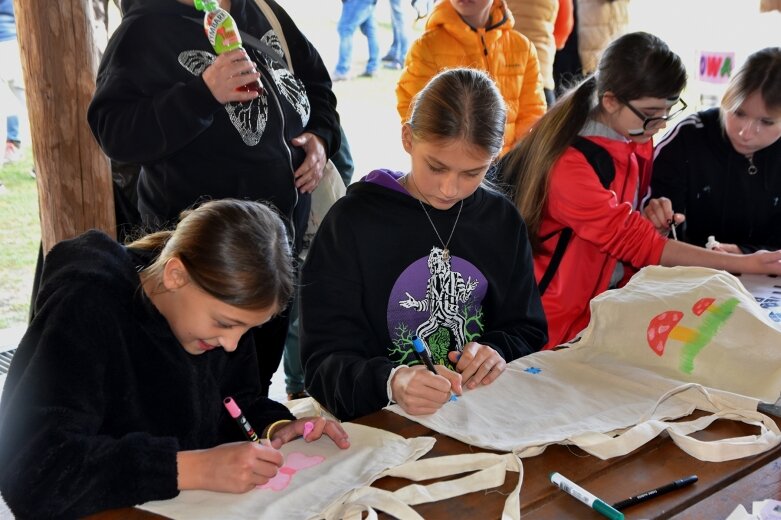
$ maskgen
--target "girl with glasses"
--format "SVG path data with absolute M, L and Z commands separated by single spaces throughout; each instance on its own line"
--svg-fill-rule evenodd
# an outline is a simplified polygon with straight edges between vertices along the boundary
M 708 236 L 715 236 L 716 250 L 734 253 L 749 253 L 762 249 L 781 249 L 781 46 L 756 51 L 733 76 L 722 99 L 721 106 L 696 113 L 680 122 L 659 144 L 655 153 L 651 185 L 653 197 L 644 212 L 657 228 L 663 230 L 675 211 L 679 220 L 685 215 L 685 226 L 681 237 L 687 242 L 702 246 L 708 244 Z
M 603 53 L 596 72 L 566 94 L 542 117 L 529 134 L 502 161 L 499 174 L 510 186 L 513 198 L 527 224 L 534 254 L 535 274 L 543 294 L 542 300 L 549 326 L 548 349 L 571 339 L 589 322 L 589 300 L 610 287 L 622 285 L 635 270 L 647 265 L 696 265 L 725 269 L 732 272 L 781 273 L 781 252 L 738 255 L 715 252 L 672 240 L 662 235 L 639 211 L 639 202 L 649 187 L 653 149 L 652 138 L 679 109 L 680 94 L 686 83 L 686 72 L 680 59 L 662 40 L 650 34 L 636 31 L 613 41 Z

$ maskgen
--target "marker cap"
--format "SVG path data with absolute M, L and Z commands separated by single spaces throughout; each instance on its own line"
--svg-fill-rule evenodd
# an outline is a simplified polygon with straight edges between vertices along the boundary
M 599 499 L 596 499 L 592 505 L 593 509 L 607 518 L 611 520 L 624 520 L 625 517 L 623 513 L 615 509 L 606 503 Z
M 241 415 L 241 411 L 238 406 L 235 402 L 232 397 L 226 397 L 223 402 L 225 407 L 228 411 L 231 417 L 235 419 Z

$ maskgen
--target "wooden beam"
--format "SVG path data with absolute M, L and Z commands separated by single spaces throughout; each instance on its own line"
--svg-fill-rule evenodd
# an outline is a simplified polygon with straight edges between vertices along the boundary
M 31 136 L 37 176 L 43 247 L 46 253 L 59 241 L 76 236 L 91 228 L 100 228 L 115 237 L 115 217 L 110 165 L 94 139 L 86 120 L 87 107 L 94 93 L 97 62 L 93 40 L 90 0 L 14 0 L 17 29 L 25 81 Z

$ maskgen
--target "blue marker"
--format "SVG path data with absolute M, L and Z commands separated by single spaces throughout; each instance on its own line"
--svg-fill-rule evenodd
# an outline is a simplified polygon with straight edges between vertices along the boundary
M 418 359 L 426 366 L 428 370 L 437 375 L 437 372 L 430 357 L 428 349 L 422 339 L 417 336 L 413 336 L 412 340 L 414 351 Z M 456 401 L 457 399 L 456 395 L 451 392 L 449 401 Z
M 610 520 L 624 520 L 624 514 L 612 507 L 608 504 L 560 474 L 556 472 L 550 474 L 551 482 L 570 495 L 593 509 Z

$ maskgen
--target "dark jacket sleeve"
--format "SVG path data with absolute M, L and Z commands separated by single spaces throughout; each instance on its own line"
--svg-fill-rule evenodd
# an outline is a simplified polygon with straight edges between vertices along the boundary
M 365 312 L 361 312 L 366 306 L 363 300 L 363 281 L 355 256 L 358 244 L 347 220 L 337 209 L 340 205 L 338 201 L 324 220 L 313 243 L 302 271 L 301 304 L 301 352 L 307 391 L 339 419 L 349 420 L 378 410 L 388 404 L 386 384 L 393 365 L 385 353 L 385 346 L 377 345 L 377 336 L 372 329 Z
M 290 53 L 295 76 L 300 79 L 305 86 L 311 109 L 311 115 L 306 130 L 324 139 L 326 146 L 326 154 L 329 158 L 334 155 L 340 146 L 341 139 L 339 117 L 336 111 L 336 98 L 332 90 L 332 84 L 329 73 L 318 52 L 311 43 L 301 32 L 286 12 L 273 0 L 266 0 L 278 18 L 283 31 Z
M 176 456 L 179 442 L 173 437 L 154 436 L 144 433 L 130 433 L 118 438 L 98 434 L 107 414 L 107 367 L 112 352 L 105 346 L 114 340 L 121 341 L 115 332 L 120 326 L 107 314 L 96 320 L 93 312 L 85 312 L 83 303 L 92 299 L 100 300 L 99 290 L 82 291 L 76 296 L 62 289 L 53 293 L 43 305 L 19 347 L 20 360 L 14 359 L 4 392 L 0 420 L 0 491 L 14 514 L 21 518 L 79 517 L 102 510 L 131 506 L 148 501 L 172 498 L 178 494 Z
M 100 146 L 109 157 L 120 162 L 147 164 L 178 152 L 212 124 L 215 114 L 224 109 L 211 93 L 199 74 L 190 80 L 167 85 L 155 84 L 149 76 L 154 76 L 154 69 L 163 65 L 155 61 L 159 51 L 147 44 L 143 47 L 138 47 L 150 39 L 144 28 L 145 17 L 135 17 L 124 27 L 120 27 L 108 46 L 98 75 L 96 91 L 88 109 L 87 117 L 91 129 Z
M 508 362 L 540 350 L 547 341 L 547 324 L 534 274 L 532 256 L 525 225 L 521 223 L 516 241 L 518 245 L 508 287 L 504 288 L 504 299 L 494 311 L 498 317 L 493 321 L 494 325 L 480 337 L 480 342 L 492 346 Z

